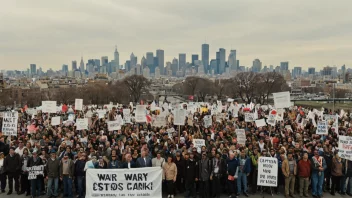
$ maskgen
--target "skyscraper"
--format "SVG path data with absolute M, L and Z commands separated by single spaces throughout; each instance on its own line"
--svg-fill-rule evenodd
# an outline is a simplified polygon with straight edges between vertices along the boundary
M 228 63 L 230 70 L 231 72 L 231 70 L 234 71 L 238 70 L 238 68 L 236 56 L 236 50 L 231 50 L 228 58 Z
M 176 76 L 176 74 L 178 70 L 178 66 L 179 62 L 178 64 L 178 59 L 174 58 L 171 65 L 172 76 Z
M 200 60 L 199 59 L 199 58 L 198 54 L 193 54 L 192 57 L 192 66 L 194 66 L 196 61 Z
M 83 72 L 85 71 L 84 60 L 83 62 L 83 57 L 81 57 L 80 67 L 80 71 Z
M 289 62 L 281 62 L 280 64 L 280 68 L 281 72 L 289 70 Z
M 137 64 L 137 58 L 133 53 L 132 51 L 132 54 L 130 56 L 131 67 L 135 67 Z
M 62 72 L 63 72 L 67 73 L 68 71 L 68 65 L 64 64 L 62 66 Z
M 117 68 L 115 69 L 120 69 L 119 58 L 119 52 L 117 50 L 117 46 L 115 46 L 114 58 L 114 62 L 115 62 Z
M 252 71 L 257 73 L 261 71 L 262 67 L 262 63 L 259 59 L 255 59 L 253 62 Z
M 77 69 L 77 61 L 73 60 L 75 61 L 72 61 L 72 71 L 78 70 Z
M 147 52 L 146 55 L 146 63 L 149 68 L 149 70 L 151 73 L 155 73 L 154 59 L 153 52 Z
M 310 67 L 309 69 L 308 67 L 308 74 L 311 75 L 315 75 L 315 68 L 314 67 Z
M 300 75 L 301 77 L 302 71 L 302 67 L 294 67 L 293 71 L 292 72 L 292 76 L 295 78 L 299 77 Z
M 143 56 L 141 60 L 141 67 L 142 69 L 147 66 L 147 62 L 145 57 Z
M 204 73 L 207 74 L 209 69 L 209 44 L 202 44 L 202 60 L 204 68 Z
M 32 74 L 36 74 L 37 72 L 36 68 L 36 64 L 30 64 L 30 73 Z
M 160 74 L 162 75 L 165 74 L 164 61 L 164 50 L 160 49 L 156 50 L 156 56 L 158 60 L 158 66 L 160 70 Z
M 225 61 L 226 63 L 225 59 L 226 55 L 226 50 L 224 48 L 220 48 L 219 51 L 219 74 L 223 74 L 225 71 Z
M 107 66 L 109 62 L 108 60 L 108 56 L 102 56 L 101 59 L 101 65 L 103 66 Z
M 186 54 L 184 53 L 180 53 L 179 56 L 179 65 L 178 69 L 181 71 L 184 71 L 186 68 Z

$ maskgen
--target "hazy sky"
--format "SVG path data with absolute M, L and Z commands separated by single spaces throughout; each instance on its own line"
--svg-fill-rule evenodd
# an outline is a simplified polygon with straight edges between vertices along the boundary
M 138 58 L 138 63 L 146 52 L 150 51 L 155 52 L 159 48 L 165 50 L 165 62 L 170 61 L 180 53 L 187 53 L 187 61 L 191 62 L 191 54 L 198 54 L 201 58 L 201 44 L 206 41 L 210 46 L 210 57 L 215 59 L 215 52 L 220 48 L 226 48 L 226 60 L 230 49 L 236 49 L 240 65 L 251 66 L 254 59 L 259 58 L 264 65 L 279 65 L 281 61 L 289 61 L 290 70 L 295 66 L 309 67 L 314 66 L 320 68 L 327 65 L 339 67 L 344 64 L 352 68 L 352 0 L 346 0 L 230 0 L 62 0 L 58 1 L 38 0 L 33 1 L 23 0 L 0 0 L 0 69 L 17 69 L 22 70 L 29 68 L 29 64 L 34 63 L 46 70 L 50 68 L 61 69 L 62 64 L 68 64 L 71 70 L 71 60 L 80 61 L 81 55 L 85 60 L 109 55 L 109 60 L 113 58 L 113 53 L 116 43 L 120 56 L 120 64 L 123 64 L 133 51 Z

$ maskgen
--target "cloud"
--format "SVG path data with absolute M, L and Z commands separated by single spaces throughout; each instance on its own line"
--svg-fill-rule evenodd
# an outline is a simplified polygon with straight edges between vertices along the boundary
M 138 56 L 138 62 L 146 52 L 161 49 L 165 49 L 165 61 L 170 61 L 180 53 L 187 53 L 187 61 L 191 60 L 191 54 L 201 54 L 201 44 L 205 42 L 210 44 L 210 57 L 215 59 L 215 52 L 220 48 L 225 48 L 228 55 L 230 49 L 236 49 L 242 66 L 251 66 L 253 59 L 258 58 L 266 65 L 279 65 L 281 61 L 289 61 L 291 70 L 294 66 L 308 67 L 313 66 L 320 68 L 327 65 L 333 65 L 340 66 L 344 64 L 351 66 L 352 62 L 347 54 L 352 51 L 352 45 L 348 41 L 352 40 L 352 14 L 349 9 L 352 5 L 350 0 L 342 0 L 337 3 L 329 0 L 291 1 L 267 0 L 256 1 L 252 0 L 216 0 L 177 0 L 147 0 L 122 1 L 106 0 L 74 0 L 52 1 L 41 0 L 33 1 L 20 0 L 16 1 L 3 1 L 0 10 L 0 69 L 15 69 L 24 70 L 33 62 L 45 69 L 60 69 L 62 64 L 70 64 L 72 60 L 79 60 L 82 55 L 85 60 L 92 58 L 99 58 L 106 55 L 112 58 L 115 43 L 120 51 L 120 61 L 122 65 L 132 52 Z

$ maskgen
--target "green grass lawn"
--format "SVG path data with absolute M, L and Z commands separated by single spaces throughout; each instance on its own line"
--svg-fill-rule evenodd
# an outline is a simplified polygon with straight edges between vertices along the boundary
M 333 109 L 333 103 L 322 102 L 308 101 L 298 101 L 294 103 L 296 104 L 294 105 L 299 106 L 315 108 L 320 110 L 322 107 L 330 109 Z M 352 110 L 352 102 L 335 102 L 335 110 L 337 109 L 341 109 L 348 110 L 346 109 Z

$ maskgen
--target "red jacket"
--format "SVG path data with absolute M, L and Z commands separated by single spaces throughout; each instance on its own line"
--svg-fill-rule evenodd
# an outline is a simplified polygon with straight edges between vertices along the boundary
M 304 161 L 303 159 L 298 162 L 298 174 L 300 177 L 304 177 L 305 178 L 310 177 L 311 173 L 311 164 L 310 160 Z

